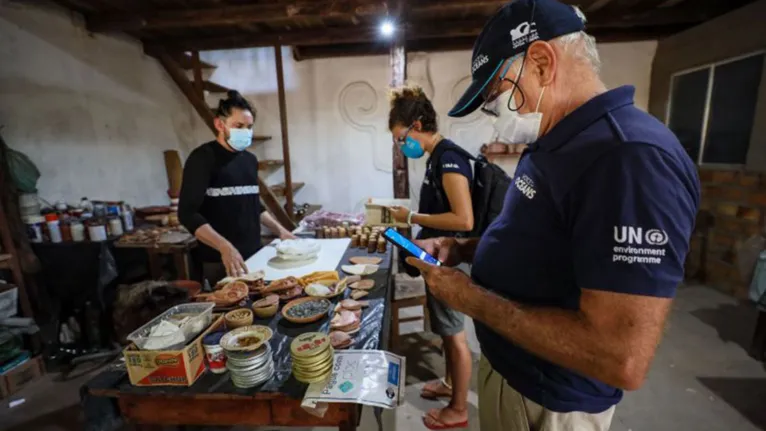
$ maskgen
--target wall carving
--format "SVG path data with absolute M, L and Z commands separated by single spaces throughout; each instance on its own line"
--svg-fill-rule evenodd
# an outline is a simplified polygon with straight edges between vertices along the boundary
M 382 119 L 381 114 L 378 113 L 380 100 L 378 93 L 370 83 L 365 81 L 355 81 L 346 85 L 339 93 L 338 106 L 342 120 L 357 131 L 364 133 L 373 149 L 373 165 L 376 170 L 388 173 L 392 172 L 391 146 L 380 143 L 379 136 L 383 131 L 379 129 Z

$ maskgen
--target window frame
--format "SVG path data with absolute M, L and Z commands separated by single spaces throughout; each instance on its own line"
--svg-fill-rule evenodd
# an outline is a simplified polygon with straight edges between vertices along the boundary
M 722 163 L 703 163 L 704 153 L 707 136 L 711 107 L 710 103 L 712 99 L 716 67 L 748 58 L 763 55 L 764 68 L 766 71 L 766 49 L 760 49 L 754 51 L 717 61 L 677 71 L 671 74 L 665 114 L 665 124 L 669 129 L 669 125 L 672 109 L 672 101 L 673 89 L 676 77 L 702 70 L 709 69 L 705 100 L 700 137 L 698 160 L 693 161 L 698 167 L 702 167 L 720 169 L 740 169 L 748 164 L 746 159 L 742 164 Z M 758 86 L 764 85 L 763 80 Z

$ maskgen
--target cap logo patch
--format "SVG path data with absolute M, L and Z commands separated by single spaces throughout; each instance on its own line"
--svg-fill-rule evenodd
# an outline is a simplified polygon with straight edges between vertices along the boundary
M 488 56 L 482 54 L 475 59 L 473 63 L 471 73 L 475 73 L 478 69 L 488 62 L 489 60 Z
M 513 49 L 518 48 L 539 39 L 538 33 L 536 29 L 536 23 L 523 22 L 515 28 L 510 30 L 510 34 L 512 39 Z

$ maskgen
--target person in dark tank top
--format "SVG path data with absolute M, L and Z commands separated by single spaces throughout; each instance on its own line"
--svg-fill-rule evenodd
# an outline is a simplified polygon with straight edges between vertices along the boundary
M 391 216 L 398 221 L 421 226 L 419 238 L 458 236 L 473 229 L 474 221 L 471 196 L 472 171 L 470 161 L 461 153 L 450 148 L 458 148 L 456 144 L 440 135 L 437 129 L 436 113 L 432 104 L 419 87 L 405 87 L 392 91 L 389 125 L 395 143 L 407 158 L 418 159 L 428 154 L 425 177 L 421 187 L 418 212 L 402 207 L 390 207 Z M 422 419 L 428 429 L 441 429 L 467 426 L 467 404 L 468 388 L 471 372 L 471 357 L 464 330 L 464 315 L 446 306 L 427 292 L 427 305 L 430 313 L 432 330 L 443 339 L 446 367 L 446 377 L 426 384 L 421 394 L 422 398 L 433 399 L 444 397 L 450 398 L 450 403 L 446 408 L 432 410 Z M 441 155 L 437 161 L 431 156 L 438 145 Z

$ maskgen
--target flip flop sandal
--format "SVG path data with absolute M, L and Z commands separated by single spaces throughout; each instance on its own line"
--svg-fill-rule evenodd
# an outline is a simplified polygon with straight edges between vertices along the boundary
M 424 387 L 420 394 L 420 397 L 427 400 L 437 400 L 443 398 L 451 398 L 453 393 L 447 394 L 437 393 L 437 392 L 427 389 Z M 440 378 L 439 383 L 451 391 L 453 390 L 452 386 L 448 384 L 444 378 Z
M 468 420 L 463 421 L 458 423 L 446 424 L 442 423 L 439 419 L 430 414 L 430 412 L 423 417 L 423 423 L 425 427 L 431 430 L 442 430 L 464 428 L 468 428 Z M 429 417 L 436 423 L 431 426 L 426 420 L 427 417 Z

